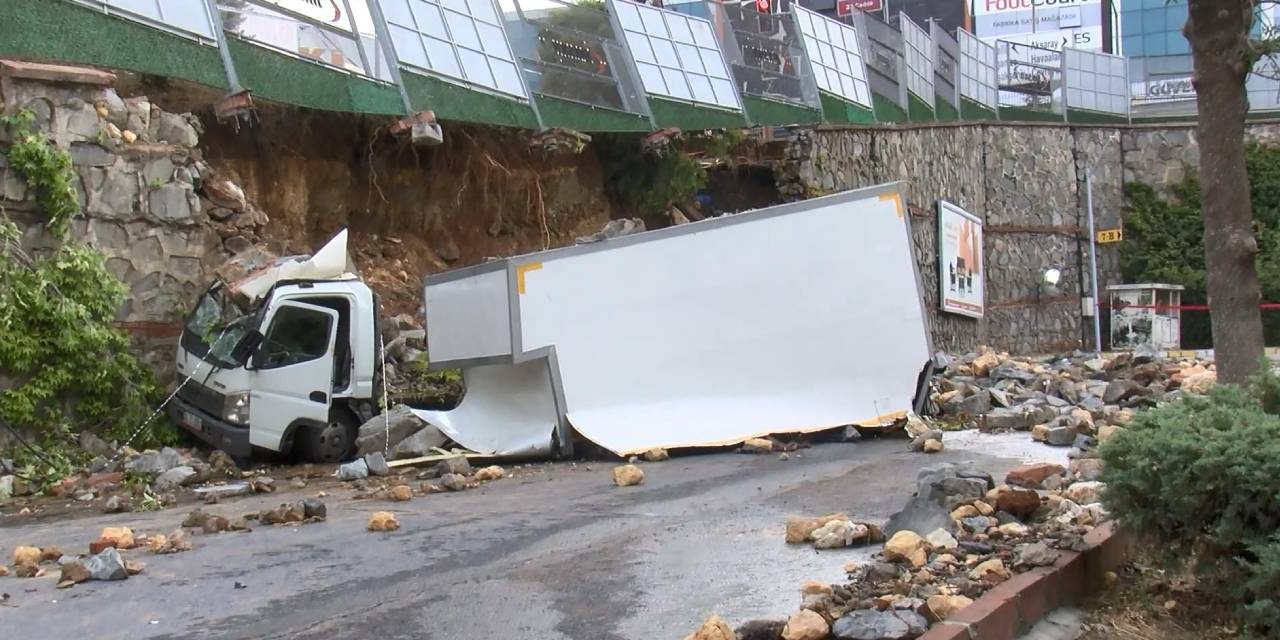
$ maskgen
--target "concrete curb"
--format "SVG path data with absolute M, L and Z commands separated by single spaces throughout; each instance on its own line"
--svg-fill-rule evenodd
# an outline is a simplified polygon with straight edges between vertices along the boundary
M 1080 601 L 1103 583 L 1105 573 L 1124 563 L 1132 556 L 1133 543 L 1129 535 L 1123 532 L 1111 521 L 1094 529 L 1083 537 L 1087 547 L 1083 552 L 1062 551 L 1059 560 L 1052 566 L 1038 568 L 1017 575 L 987 592 L 971 604 L 929 630 L 919 640 L 1013 640 L 1034 625 L 1042 616 L 1059 607 Z

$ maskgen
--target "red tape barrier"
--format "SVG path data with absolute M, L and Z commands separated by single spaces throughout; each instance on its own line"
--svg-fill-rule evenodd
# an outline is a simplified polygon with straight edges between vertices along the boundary
M 1098 308 L 1105 309 L 1154 309 L 1158 311 L 1180 310 L 1191 311 L 1209 311 L 1210 307 L 1206 304 L 1178 305 L 1138 305 L 1122 304 L 1116 305 L 1104 304 L 1100 304 Z M 1280 302 L 1260 303 L 1259 308 L 1263 310 L 1280 310 Z

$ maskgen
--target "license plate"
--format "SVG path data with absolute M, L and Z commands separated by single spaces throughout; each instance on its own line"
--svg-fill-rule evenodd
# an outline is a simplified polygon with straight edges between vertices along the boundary
M 203 430 L 203 420 L 198 416 L 189 412 L 183 411 L 181 416 L 183 424 L 190 429 L 198 432 Z

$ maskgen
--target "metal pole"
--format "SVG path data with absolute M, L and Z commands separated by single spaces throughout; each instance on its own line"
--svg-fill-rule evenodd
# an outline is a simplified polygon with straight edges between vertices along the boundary
M 349 25 L 356 44 L 357 50 L 365 75 L 372 77 L 376 79 L 376 71 L 371 67 L 369 58 L 365 50 L 364 44 L 356 21 L 349 0 L 342 0 L 344 10 L 347 16 Z
M 1094 335 L 1095 341 L 1094 345 L 1097 352 L 1101 353 L 1100 308 L 1100 294 L 1098 276 L 1096 250 L 1096 240 L 1094 214 L 1092 199 L 1092 192 L 1091 169 L 1086 167 L 1086 197 L 1089 233 L 1090 263 L 1093 299 L 1094 305 L 1093 313 Z
M 221 14 L 216 4 L 216 0 L 205 0 L 206 9 L 209 16 L 211 26 L 216 40 L 226 79 L 229 86 L 230 93 L 235 94 L 243 91 L 227 43 L 225 34 L 222 25 Z
M 415 113 L 412 103 L 403 82 L 399 65 L 398 57 L 395 51 L 385 19 L 378 0 L 369 0 L 367 4 L 375 30 L 375 35 L 388 65 L 391 76 L 399 91 L 406 115 L 411 115 Z

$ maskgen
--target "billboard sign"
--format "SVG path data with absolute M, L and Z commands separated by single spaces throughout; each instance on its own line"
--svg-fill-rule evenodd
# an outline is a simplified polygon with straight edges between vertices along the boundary
M 978 217 L 949 202 L 939 200 L 938 205 L 939 295 L 941 311 L 981 318 L 984 312 L 983 251 L 982 222 Z
M 342 8 L 340 0 L 264 0 L 264 4 L 270 5 L 296 15 L 305 17 L 320 23 L 348 31 L 350 30 L 350 23 Z
M 882 0 L 837 0 L 836 7 L 838 16 L 841 17 L 852 15 L 854 11 L 873 12 L 879 12 L 883 10 Z

